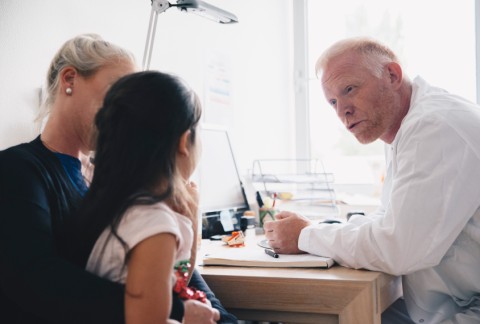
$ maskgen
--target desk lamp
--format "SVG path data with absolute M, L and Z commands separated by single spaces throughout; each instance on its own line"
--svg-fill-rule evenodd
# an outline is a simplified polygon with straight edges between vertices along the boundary
M 177 2 L 173 4 L 168 2 L 168 0 L 152 0 L 152 7 L 145 48 L 142 66 L 143 70 L 147 70 L 149 69 L 154 40 L 158 14 L 163 12 L 172 7 L 177 7 L 179 10 L 187 12 L 192 12 L 209 19 L 224 24 L 234 23 L 238 22 L 238 18 L 232 13 L 226 11 L 200 0 L 177 0 Z

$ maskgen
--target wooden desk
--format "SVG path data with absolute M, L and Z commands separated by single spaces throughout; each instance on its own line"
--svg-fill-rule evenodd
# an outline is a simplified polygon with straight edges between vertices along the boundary
M 244 320 L 303 323 L 381 324 L 381 312 L 392 304 L 401 294 L 401 284 L 400 278 L 378 272 L 348 269 L 340 266 L 335 266 L 330 269 L 300 268 L 260 268 L 213 266 L 204 266 L 198 265 L 198 269 L 210 287 L 226 308 L 240 319 Z M 201 263 L 202 255 L 219 247 L 222 243 L 203 240 L 201 250 L 198 256 L 199 263 Z

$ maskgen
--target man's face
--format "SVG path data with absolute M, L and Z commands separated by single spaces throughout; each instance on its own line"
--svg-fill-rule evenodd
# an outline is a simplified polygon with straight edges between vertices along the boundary
M 335 110 L 337 115 L 345 126 L 357 139 L 360 143 L 365 144 L 381 139 L 387 142 L 392 136 L 392 128 L 394 128 L 397 108 L 395 91 L 390 85 L 390 79 L 386 70 L 376 77 L 373 71 L 363 64 L 358 55 L 349 53 L 341 55 L 330 62 L 323 71 L 321 79 L 325 97 Z

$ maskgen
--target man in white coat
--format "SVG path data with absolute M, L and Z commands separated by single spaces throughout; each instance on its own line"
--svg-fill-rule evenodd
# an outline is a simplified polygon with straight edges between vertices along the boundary
M 316 69 L 327 100 L 347 129 L 363 144 L 379 139 L 385 142 L 387 169 L 380 207 L 373 215 L 351 217 L 349 221 L 341 224 L 317 224 L 293 212 L 278 213 L 276 222 L 269 222 L 264 225 L 267 239 L 276 252 L 289 254 L 305 252 L 334 258 L 340 265 L 379 271 L 402 276 L 404 297 L 383 315 L 385 322 L 393 314 L 396 323 L 480 323 L 480 107 L 462 98 L 430 85 L 418 76 L 412 81 L 405 75 L 394 52 L 376 41 L 363 38 L 351 38 L 335 43 L 317 60 Z

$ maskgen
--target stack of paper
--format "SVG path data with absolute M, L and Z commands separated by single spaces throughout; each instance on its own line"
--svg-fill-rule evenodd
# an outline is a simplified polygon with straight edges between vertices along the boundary
M 288 254 L 279 254 L 279 258 L 275 258 L 265 253 L 265 249 L 260 247 L 252 248 L 236 248 L 226 247 L 215 252 L 203 256 L 203 264 L 206 265 L 244 266 L 249 267 L 312 267 L 329 268 L 334 264 L 334 260 L 330 258 L 318 256 L 310 254 L 298 254 L 294 255 Z

